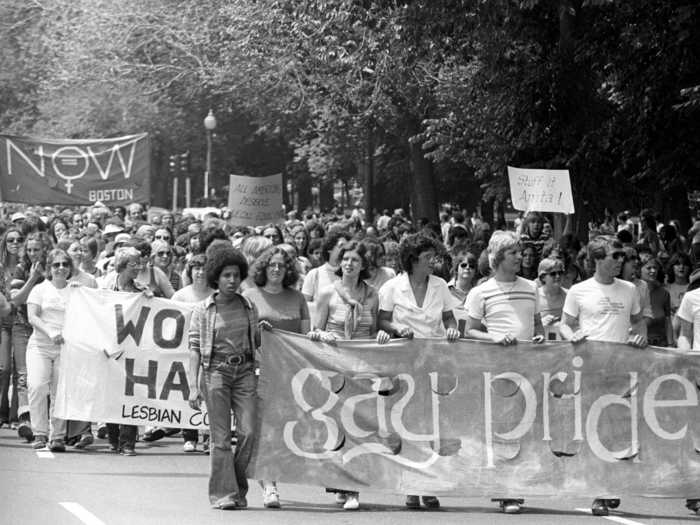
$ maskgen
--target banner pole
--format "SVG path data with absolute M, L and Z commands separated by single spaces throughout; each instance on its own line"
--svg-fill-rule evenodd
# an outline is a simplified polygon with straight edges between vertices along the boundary
M 172 206 L 172 210 L 174 213 L 177 209 L 178 199 L 178 178 L 174 177 L 173 181 L 173 185 Z

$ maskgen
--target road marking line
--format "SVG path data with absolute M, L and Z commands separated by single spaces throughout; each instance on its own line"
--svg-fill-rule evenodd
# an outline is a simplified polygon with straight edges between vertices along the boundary
M 600 516 L 601 518 L 609 520 L 624 525 L 644 525 L 643 523 L 636 521 L 630 520 L 625 518 L 613 516 Z M 579 508 L 574 509 L 587 514 L 592 514 L 591 509 Z
M 50 450 L 46 449 L 40 449 L 36 451 L 37 456 L 42 459 L 54 459 L 54 455 Z
M 79 519 L 86 525 L 105 525 L 105 523 L 96 516 L 90 512 L 81 505 L 75 502 L 59 502 L 59 504 L 74 515 Z

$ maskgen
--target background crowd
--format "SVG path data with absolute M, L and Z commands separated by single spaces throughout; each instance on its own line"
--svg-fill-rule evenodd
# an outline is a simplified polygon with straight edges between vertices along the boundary
M 375 338 L 381 345 L 393 337 L 485 338 L 505 345 L 525 339 L 552 340 L 584 338 L 573 324 L 566 292 L 573 286 L 612 271 L 610 283 L 627 280 L 635 295 L 630 301 L 635 345 L 676 346 L 700 351 L 700 295 L 689 293 L 700 286 L 700 212 L 689 230 L 646 209 L 635 214 L 625 211 L 590 225 L 586 239 L 567 231 L 556 235 L 551 217 L 538 213 L 520 214 L 507 229 L 493 232 L 487 219 L 445 206 L 437 222 L 414 221 L 401 209 L 379 212 L 374 221 L 367 221 L 360 210 L 288 212 L 286 220 L 256 227 L 235 227 L 214 213 L 201 217 L 148 209 L 139 204 L 110 208 L 99 203 L 89 208 L 15 207 L 0 223 L 0 424 L 15 427 L 20 437 L 40 448 L 62 451 L 66 446 L 87 447 L 94 441 L 93 423 L 53 420 L 47 401 L 56 389 L 64 307 L 73 285 L 89 286 L 198 303 L 201 330 L 189 333 L 197 364 L 190 370 L 196 384 L 191 404 L 205 400 L 211 414 L 239 380 L 249 385 L 258 340 L 239 327 L 252 325 L 252 321 L 308 335 L 315 341 L 332 342 L 336 339 Z M 236 458 L 221 466 L 232 437 L 225 419 L 232 409 L 241 422 L 255 410 L 249 398 L 243 402 L 233 392 L 212 432 L 212 469 L 209 499 L 220 508 L 245 507 L 245 464 L 250 451 L 244 430 L 239 429 Z M 97 437 L 108 438 L 113 450 L 132 456 L 138 436 L 137 426 L 111 425 L 97 426 Z M 494 291 L 523 303 L 518 318 L 502 316 L 498 305 L 490 312 L 489 295 Z M 359 507 L 358 492 L 329 488 L 347 510 Z M 264 480 L 265 506 L 280 506 L 274 480 Z M 436 497 L 411 495 L 405 503 L 411 507 L 440 505 Z M 185 431 L 184 452 L 196 451 L 198 432 Z M 178 429 L 147 429 L 142 439 L 153 440 Z M 505 500 L 504 511 L 518 513 L 521 500 Z M 209 307 L 215 312 L 216 330 L 207 334 Z M 226 469 L 234 469 L 239 482 L 231 488 Z

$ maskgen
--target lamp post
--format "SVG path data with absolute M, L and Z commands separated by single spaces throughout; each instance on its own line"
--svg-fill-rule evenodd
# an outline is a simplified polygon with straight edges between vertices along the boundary
M 204 125 L 207 132 L 207 141 L 206 164 L 206 169 L 204 179 L 204 195 L 205 203 L 209 196 L 209 177 L 211 170 L 211 161 L 212 139 L 212 132 L 216 127 L 217 122 L 212 110 L 210 109 L 208 114 L 204 120 Z

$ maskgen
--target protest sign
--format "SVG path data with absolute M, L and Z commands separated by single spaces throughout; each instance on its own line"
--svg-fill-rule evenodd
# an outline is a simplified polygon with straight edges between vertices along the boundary
M 108 205 L 126 204 L 132 202 L 145 202 L 150 200 L 150 140 L 146 133 L 109 139 L 66 140 L 0 135 L 0 189 L 3 201 L 40 204 L 88 205 L 100 201 Z
M 206 428 L 208 424 L 206 409 L 199 411 L 191 409 L 188 404 L 190 389 L 187 376 L 188 361 L 188 327 L 193 304 L 176 302 L 157 298 L 148 299 L 143 295 L 80 287 L 72 289 L 67 309 L 63 335 L 66 342 L 61 355 L 55 414 L 60 418 L 87 421 L 100 421 L 127 424 L 164 426 L 180 428 Z
M 638 350 L 621 344 L 586 342 L 575 346 L 568 342 L 505 347 L 477 341 L 402 340 L 379 346 L 374 341 L 340 341 L 334 346 L 309 341 L 308 337 L 274 330 L 264 332 L 259 388 L 261 425 L 259 446 L 248 473 L 251 478 L 356 490 L 384 490 L 402 494 L 475 495 L 494 497 L 637 495 L 696 497 L 700 478 L 700 423 L 697 386 L 700 379 L 700 356 L 659 349 Z
M 523 211 L 558 212 L 569 214 L 575 213 L 568 170 L 525 169 L 508 166 L 508 173 L 512 204 L 514 209 Z
M 272 176 L 262 177 L 253 177 L 230 175 L 228 207 L 231 213 L 229 220 L 231 224 L 238 226 L 256 226 L 268 223 L 278 222 L 282 217 L 283 212 L 282 203 L 282 174 L 277 174 Z

